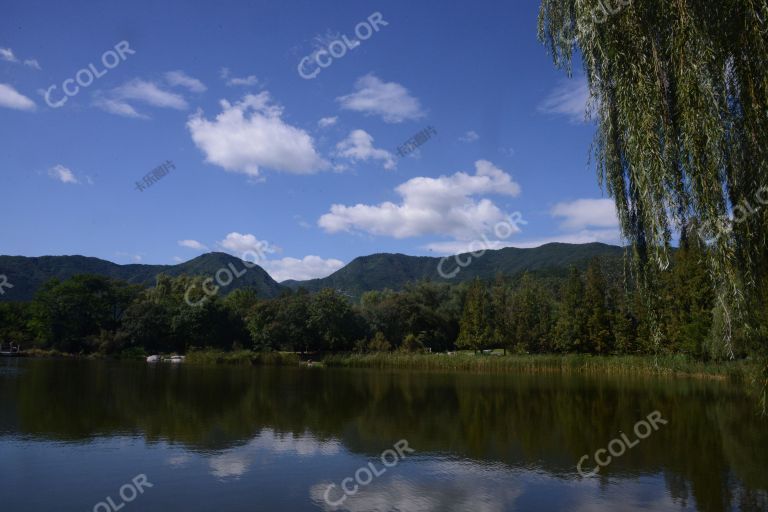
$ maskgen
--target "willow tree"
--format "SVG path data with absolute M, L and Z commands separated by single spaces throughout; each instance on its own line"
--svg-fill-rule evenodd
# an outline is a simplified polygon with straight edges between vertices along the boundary
M 577 53 L 590 93 L 589 114 L 596 120 L 597 129 L 593 146 L 599 181 L 616 203 L 622 232 L 634 249 L 636 260 L 658 270 L 668 265 L 671 240 L 695 218 L 703 226 L 698 232 L 708 243 L 707 258 L 722 313 L 727 320 L 722 335 L 728 352 L 732 357 L 731 328 L 738 312 L 749 312 L 752 319 L 752 339 L 758 339 L 765 350 L 765 323 L 753 320 L 764 316 L 768 273 L 768 130 L 768 0 L 612 0 L 543 0 L 539 16 L 539 37 L 551 52 L 555 65 L 572 73 Z

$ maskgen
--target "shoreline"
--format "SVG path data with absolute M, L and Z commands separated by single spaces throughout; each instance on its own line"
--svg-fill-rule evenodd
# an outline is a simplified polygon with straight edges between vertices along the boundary
M 470 352 L 423 354 L 393 353 L 375 353 L 303 354 L 291 352 L 256 352 L 245 350 L 227 352 L 212 350 L 194 350 L 187 353 L 184 364 L 201 365 L 274 366 L 286 366 L 320 368 L 338 368 L 381 369 L 501 374 L 507 373 L 548 374 L 556 373 L 589 375 L 674 377 L 741 382 L 760 367 L 757 362 L 744 360 L 720 363 L 711 363 L 696 361 L 682 355 L 634 355 L 598 356 L 582 354 L 474 354 Z M 99 360 L 145 361 L 145 356 L 133 353 L 112 356 L 100 354 L 72 354 L 51 350 L 32 349 L 22 354 L 19 358 L 53 358 Z

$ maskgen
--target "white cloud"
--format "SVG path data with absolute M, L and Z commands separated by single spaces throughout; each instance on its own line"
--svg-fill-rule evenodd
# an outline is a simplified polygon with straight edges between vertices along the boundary
M 186 88 L 193 92 L 200 93 L 206 91 L 207 87 L 198 79 L 192 77 L 180 70 L 166 72 L 165 76 L 167 83 L 172 86 L 181 86 Z
M 39 63 L 36 59 L 26 59 L 23 64 L 28 67 L 39 70 L 43 70 L 42 69 Z
M 18 92 L 11 85 L 0 83 L 0 107 L 4 107 L 19 110 L 31 111 L 36 109 L 36 105 L 34 101 Z
M 407 89 L 401 85 L 394 82 L 385 83 L 373 74 L 368 74 L 358 79 L 355 84 L 355 92 L 336 98 L 343 109 L 352 110 L 382 117 L 385 122 L 392 123 L 398 123 L 408 120 L 418 119 L 424 116 L 419 100 L 410 95 Z
M 338 143 L 336 147 L 336 151 L 337 156 L 349 159 L 353 161 L 382 160 L 384 168 L 390 170 L 396 168 L 396 161 L 393 155 L 387 150 L 376 148 L 372 145 L 374 140 L 372 136 L 363 130 L 359 129 L 351 131 L 347 138 Z
M 319 440 L 309 433 L 299 435 L 278 433 L 270 429 L 263 429 L 257 436 L 244 445 L 225 450 L 210 456 L 208 461 L 211 474 L 221 479 L 231 478 L 238 479 L 248 471 L 253 464 L 266 461 L 275 455 L 286 453 L 291 454 L 295 457 L 308 457 L 334 455 L 339 453 L 342 447 L 341 443 L 333 439 L 324 441 Z
M 254 86 L 258 84 L 258 78 L 254 75 L 250 75 L 246 77 L 235 77 L 231 78 L 227 81 L 226 85 L 231 86 Z
M 469 143 L 477 141 L 479 138 L 479 136 L 475 131 L 471 130 L 466 132 L 463 136 L 459 137 L 459 141 Z
M 179 246 L 201 251 L 208 250 L 208 247 L 196 240 L 186 239 L 188 240 L 181 240 L 177 242 Z
M 568 233 L 532 240 L 515 242 L 511 242 L 506 246 L 520 248 L 532 248 L 551 243 L 582 244 L 597 242 L 616 245 L 621 244 L 620 233 L 618 229 L 600 229 L 596 230 L 586 229 L 572 233 Z
M 338 120 L 338 116 L 334 116 L 332 117 L 326 117 L 322 118 L 318 121 L 318 125 L 320 128 L 324 128 L 332 126 L 336 124 Z
M 309 255 L 301 259 L 287 257 L 276 260 L 269 260 L 259 263 L 278 283 L 289 279 L 300 280 L 305 280 L 326 277 L 344 266 L 344 262 L 337 259 L 324 259 L 318 256 L 313 255 Z
M 230 69 L 225 67 L 220 70 L 220 75 L 222 79 L 226 80 L 226 86 L 254 86 L 258 84 L 258 78 L 254 75 L 250 75 L 246 77 L 231 77 Z
M 144 119 L 148 119 L 149 117 L 136 111 L 133 106 L 125 102 L 118 100 L 107 98 L 100 95 L 96 95 L 92 103 L 95 106 L 109 113 L 129 118 Z
M 330 481 L 323 481 L 311 486 L 309 492 L 313 503 L 321 510 L 327 512 L 343 510 L 349 512 L 378 512 L 395 510 L 401 512 L 452 512 L 456 511 L 493 512 L 524 509 L 518 501 L 530 487 L 537 485 L 542 479 L 557 481 L 555 477 L 541 476 L 532 471 L 509 470 L 500 465 L 488 464 L 484 465 L 467 460 L 453 460 L 446 458 L 435 458 L 435 460 L 421 464 L 418 475 L 404 477 L 398 468 L 390 474 L 393 468 L 381 467 L 387 473 L 373 485 L 361 489 L 359 493 L 344 496 L 344 492 L 336 482 L 329 492 Z M 330 505 L 329 501 L 334 502 L 343 501 L 337 506 Z M 538 508 L 545 510 L 555 509 L 547 506 Z M 453 478 L 444 478 L 449 474 Z
M 315 149 L 312 137 L 303 130 L 285 123 L 282 118 L 282 108 L 272 104 L 269 93 L 264 91 L 256 95 L 246 95 L 243 100 L 233 105 L 225 100 L 220 101 L 222 111 L 212 122 L 205 118 L 201 110 L 188 118 L 187 127 L 196 146 L 205 153 L 207 162 L 217 165 L 229 171 L 242 173 L 252 176 L 258 176 L 262 167 L 278 171 L 300 174 L 309 174 L 328 167 L 328 163 L 323 160 Z
M 0 60 L 4 60 L 10 62 L 18 62 L 18 60 L 11 49 L 9 48 L 4 48 L 0 47 Z
M 553 217 L 565 218 L 560 227 L 569 230 L 576 230 L 585 228 L 589 226 L 604 228 L 614 228 L 618 226 L 618 219 L 614 201 L 610 199 L 580 199 L 570 202 L 562 202 L 555 205 L 550 212 Z
M 480 160 L 475 163 L 476 171 L 474 175 L 458 172 L 450 176 L 441 176 L 437 178 L 421 177 L 414 178 L 398 186 L 395 190 L 402 199 L 400 204 L 385 202 L 378 205 L 358 204 L 354 206 L 332 205 L 329 212 L 320 217 L 317 224 L 327 232 L 333 233 L 355 229 L 377 235 L 391 236 L 399 239 L 427 235 L 444 235 L 459 240 L 471 240 L 483 234 L 491 232 L 496 223 L 507 220 L 507 215 L 487 198 L 475 199 L 474 196 L 489 194 L 503 195 L 515 197 L 520 194 L 520 187 L 509 175 L 486 160 Z
M 226 235 L 225 239 L 217 243 L 221 248 L 234 255 L 242 259 L 245 254 L 255 253 L 261 257 L 266 253 L 276 253 L 280 251 L 280 248 L 272 245 L 266 241 L 258 240 L 253 234 L 242 234 L 238 232 L 232 232 Z M 247 259 L 253 261 L 253 255 Z
M 146 103 L 153 106 L 164 108 L 171 108 L 179 110 L 184 110 L 188 108 L 187 103 L 181 95 L 163 90 L 155 83 L 138 79 L 134 79 L 113 90 L 113 93 L 117 99 L 124 100 L 134 100 Z
M 587 82 L 585 77 L 567 80 L 563 82 L 551 92 L 547 98 L 539 105 L 539 111 L 549 114 L 563 115 L 568 117 L 572 123 L 582 123 L 587 121 L 587 109 L 589 102 L 590 96 Z
M 75 184 L 79 183 L 73 172 L 68 168 L 60 164 L 58 164 L 52 168 L 48 172 L 49 176 L 62 182 L 63 183 L 68 183 Z

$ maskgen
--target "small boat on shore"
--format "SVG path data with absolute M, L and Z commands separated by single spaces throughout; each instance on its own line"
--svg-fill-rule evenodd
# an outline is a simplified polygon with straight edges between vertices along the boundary
M 170 362 L 171 363 L 181 363 L 185 361 L 185 356 L 176 355 L 165 357 L 158 355 L 151 355 L 146 358 L 146 362 L 149 363 Z
M 15 345 L 12 343 L 10 343 L 6 346 L 0 343 L 0 357 L 18 357 L 23 355 L 20 345 Z

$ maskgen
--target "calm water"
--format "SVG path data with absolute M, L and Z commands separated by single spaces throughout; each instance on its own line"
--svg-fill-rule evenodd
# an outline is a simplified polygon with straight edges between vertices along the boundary
M 553 376 L 491 376 L 280 368 L 198 367 L 109 362 L 0 359 L 0 511 L 112 511 L 107 496 L 120 511 L 290 511 L 333 510 L 368 511 L 503 511 L 768 510 L 768 423 L 756 417 L 752 403 L 737 389 L 721 383 L 668 380 L 659 381 Z M 631 444 L 637 441 L 633 427 L 655 410 L 668 422 L 588 479 L 578 475 L 575 465 L 587 454 L 584 472 L 595 466 L 592 455 L 624 432 Z M 323 499 L 327 489 L 331 501 L 343 499 L 342 482 L 353 491 L 355 474 L 366 483 L 334 509 Z M 386 452 L 402 439 L 415 451 Z

